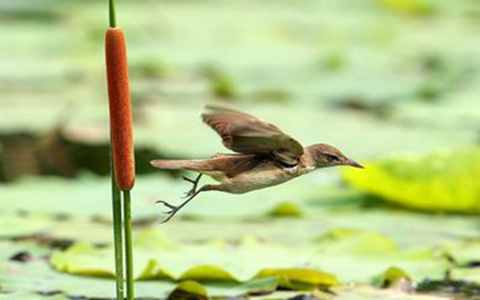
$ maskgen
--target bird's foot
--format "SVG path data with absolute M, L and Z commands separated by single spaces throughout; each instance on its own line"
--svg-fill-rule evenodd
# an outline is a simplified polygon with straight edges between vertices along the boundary
M 194 194 L 196 191 L 197 186 L 198 182 L 198 181 L 193 180 L 185 176 L 183 176 L 183 178 L 184 180 L 192 183 L 193 185 L 191 189 L 184 193 L 183 198 L 187 198 Z
M 161 223 L 165 223 L 169 221 L 178 211 L 178 210 L 182 207 L 173 205 L 167 202 L 162 200 L 159 200 L 155 202 L 157 203 L 161 203 L 162 204 L 168 208 L 168 210 L 164 212 L 167 216 L 164 220 L 161 221 Z
M 194 180 L 184 176 L 183 179 L 193 184 L 193 186 L 190 190 L 186 192 L 183 198 L 187 199 L 179 205 L 177 206 L 171 204 L 167 202 L 162 200 L 159 200 L 155 203 L 160 203 L 167 207 L 169 209 L 164 213 L 168 215 L 167 216 L 161 223 L 165 223 L 169 221 L 178 211 L 190 201 L 199 193 L 202 191 L 207 190 L 205 186 L 197 190 L 197 188 L 199 181 L 202 176 L 201 172 Z
M 197 188 L 200 178 L 202 174 L 199 174 L 196 179 L 192 179 L 185 176 L 183 176 L 183 178 L 184 180 L 189 182 L 193 184 L 192 188 L 185 193 L 184 194 L 183 198 L 188 198 L 195 194 L 197 192 Z
M 188 198 L 194 194 L 196 193 L 196 189 L 195 187 L 186 192 L 184 194 L 182 197 L 183 199 L 187 199 Z

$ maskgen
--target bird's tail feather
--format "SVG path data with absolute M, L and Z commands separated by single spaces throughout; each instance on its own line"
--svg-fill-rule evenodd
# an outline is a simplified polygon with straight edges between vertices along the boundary
M 174 170 L 179 169 L 192 170 L 199 171 L 208 169 L 205 164 L 204 161 L 200 160 L 153 160 L 149 163 L 153 166 L 160 169 L 167 169 Z

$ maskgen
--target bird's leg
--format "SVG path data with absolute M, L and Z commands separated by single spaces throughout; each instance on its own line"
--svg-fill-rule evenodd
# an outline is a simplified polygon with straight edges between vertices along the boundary
M 215 185 L 204 185 L 198 190 L 197 190 L 191 195 L 183 202 L 180 205 L 176 206 L 162 200 L 159 200 L 155 203 L 160 203 L 166 206 L 169 210 L 165 212 L 168 216 L 160 223 L 165 223 L 169 221 L 177 212 L 200 193 L 206 191 L 214 190 L 218 190 L 217 186 Z
M 183 178 L 184 180 L 189 182 L 193 184 L 192 188 L 188 191 L 185 194 L 183 198 L 187 198 L 191 196 L 196 193 L 196 189 L 198 185 L 199 181 L 201 178 L 203 174 L 201 173 L 199 173 L 197 177 L 193 180 L 185 176 L 183 176 Z

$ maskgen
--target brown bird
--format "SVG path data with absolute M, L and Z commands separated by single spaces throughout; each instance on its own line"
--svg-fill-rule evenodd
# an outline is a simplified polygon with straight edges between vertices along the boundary
M 186 177 L 182 177 L 194 185 L 186 194 L 186 200 L 177 207 L 162 200 L 158 201 L 169 208 L 168 217 L 162 222 L 167 222 L 185 205 L 201 192 L 210 191 L 220 191 L 230 193 L 239 194 L 280 184 L 299 176 L 306 174 L 320 168 L 344 165 L 360 168 L 364 168 L 360 164 L 348 158 L 333 146 L 326 144 L 316 144 L 305 147 L 274 125 L 261 120 L 251 115 L 229 108 L 209 105 L 206 112 L 202 114 L 203 121 L 219 134 L 225 147 L 237 153 L 233 154 L 218 154 L 209 159 L 199 160 L 154 160 L 150 162 L 154 167 L 162 169 L 179 169 L 193 171 L 200 173 L 194 180 Z M 197 189 L 199 181 L 203 174 L 208 175 L 220 183 L 218 184 L 207 184 Z

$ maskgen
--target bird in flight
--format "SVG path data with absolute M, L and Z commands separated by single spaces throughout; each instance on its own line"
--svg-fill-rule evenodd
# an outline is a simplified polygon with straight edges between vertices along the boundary
M 151 160 L 151 165 L 159 169 L 184 170 L 198 172 L 198 176 L 194 179 L 182 177 L 193 184 L 192 188 L 186 193 L 184 202 L 177 206 L 162 200 L 157 201 L 169 209 L 163 223 L 168 221 L 183 207 L 200 193 L 208 191 L 219 191 L 236 194 L 240 194 L 280 184 L 318 169 L 323 168 L 342 165 L 363 168 L 363 166 L 347 157 L 334 147 L 327 144 L 315 144 L 304 147 L 296 140 L 282 131 L 276 126 L 243 112 L 233 109 L 219 106 L 207 105 L 206 110 L 202 115 L 202 120 L 215 131 L 221 138 L 225 147 L 235 152 L 231 154 L 217 154 L 208 159 L 196 160 Z M 214 179 L 219 184 L 206 184 L 197 188 L 202 175 L 207 175 Z

